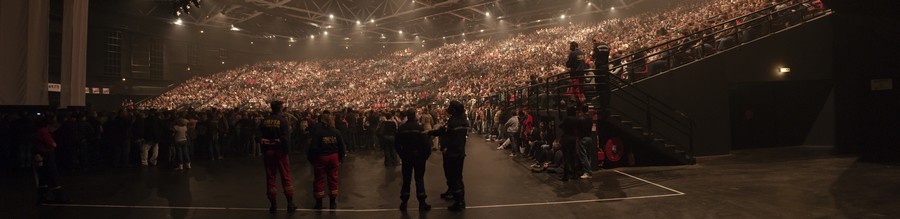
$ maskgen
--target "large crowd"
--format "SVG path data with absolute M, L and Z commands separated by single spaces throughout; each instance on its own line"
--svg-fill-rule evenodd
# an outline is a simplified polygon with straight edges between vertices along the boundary
M 266 61 L 206 76 L 193 78 L 160 96 L 137 104 L 140 109 L 173 109 L 184 108 L 207 109 L 255 109 L 262 108 L 268 99 L 281 99 L 295 107 L 314 108 L 344 108 L 392 107 L 444 101 L 450 99 L 467 99 L 491 95 L 495 92 L 524 85 L 532 78 L 540 78 L 565 71 L 563 63 L 568 52 L 568 42 L 577 42 L 582 45 L 588 45 L 591 36 L 598 35 L 613 48 L 611 58 L 618 58 L 706 28 L 772 5 L 788 3 L 766 0 L 698 0 L 684 2 L 672 8 L 642 13 L 631 17 L 610 19 L 590 24 L 567 24 L 497 40 L 474 40 L 447 44 L 431 50 L 415 53 L 406 50 L 364 59 L 327 59 L 307 61 Z M 649 57 L 648 62 L 659 60 L 662 55 Z M 647 52 L 651 55 L 658 50 Z
M 697 0 L 684 3 L 668 10 L 643 13 L 632 17 L 608 20 L 593 24 L 573 24 L 545 29 L 500 40 L 476 40 L 449 44 L 417 54 L 404 50 L 368 59 L 328 59 L 305 61 L 266 61 L 203 77 L 195 77 L 159 96 L 115 112 L 97 112 L 88 110 L 32 111 L 0 114 L 0 151 L 9 164 L 25 167 L 50 164 L 37 162 L 40 158 L 33 155 L 40 150 L 58 150 L 58 158 L 49 158 L 65 170 L 89 169 L 112 166 L 116 167 L 165 165 L 174 168 L 190 168 L 192 156 L 207 160 L 220 160 L 230 156 L 260 156 L 259 129 L 270 100 L 275 99 L 286 102 L 284 114 L 290 124 L 291 150 L 301 151 L 309 146 L 314 126 L 321 126 L 316 118 L 328 111 L 335 115 L 336 128 L 347 141 L 347 149 L 352 153 L 380 148 L 391 143 L 384 136 L 393 136 L 399 124 L 404 124 L 401 108 L 416 108 L 426 131 L 439 126 L 449 116 L 433 104 L 450 100 L 468 100 L 526 84 L 542 77 L 565 71 L 566 47 L 571 40 L 587 46 L 590 36 L 598 35 L 613 48 L 613 58 L 641 50 L 707 27 L 777 3 L 764 0 Z M 504 107 L 500 104 L 465 101 L 467 114 L 473 131 L 484 135 L 487 140 L 498 140 L 498 149 L 508 148 L 511 156 L 521 156 L 533 161 L 534 171 L 559 171 L 564 160 L 556 132 L 566 132 L 565 124 L 556 124 L 554 120 L 531 115 L 527 109 Z M 396 153 L 385 152 L 385 166 L 393 166 L 399 163 Z M 585 163 L 582 177 L 591 177 Z M 186 145 L 186 149 L 176 150 L 178 144 Z M 579 113 L 578 118 L 591 116 Z

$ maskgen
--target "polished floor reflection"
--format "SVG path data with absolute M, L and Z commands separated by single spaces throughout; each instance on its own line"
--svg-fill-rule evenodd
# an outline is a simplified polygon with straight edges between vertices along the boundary
M 189 172 L 157 168 L 142 168 L 68 173 L 63 176 L 67 192 L 74 202 L 69 205 L 34 207 L 33 181 L 24 172 L 1 179 L 3 196 L 0 211 L 5 218 L 313 218 L 583 218 L 610 217 L 626 218 L 767 217 L 899 217 L 900 211 L 892 207 L 900 204 L 896 185 L 900 182 L 900 170 L 893 166 L 857 162 L 854 157 L 831 156 L 826 147 L 799 147 L 738 151 L 732 155 L 699 159 L 698 165 L 667 167 L 636 167 L 596 171 L 593 179 L 561 182 L 546 173 L 532 173 L 523 161 L 514 161 L 501 151 L 494 150 L 496 144 L 485 142 L 473 134 L 470 138 L 464 176 L 466 184 L 468 209 L 458 213 L 445 210 L 450 203 L 439 199 L 437 195 L 445 190 L 440 155 L 436 154 L 427 162 L 426 181 L 430 203 L 436 208 L 428 212 L 418 212 L 412 207 L 406 214 L 394 209 L 399 205 L 400 167 L 384 167 L 378 152 L 354 152 L 341 168 L 340 177 L 341 192 L 339 211 L 312 212 L 311 167 L 300 154 L 292 156 L 292 173 L 296 190 L 295 200 L 302 209 L 292 215 L 281 211 L 274 215 L 268 214 L 261 158 L 234 158 L 213 162 L 197 162 Z

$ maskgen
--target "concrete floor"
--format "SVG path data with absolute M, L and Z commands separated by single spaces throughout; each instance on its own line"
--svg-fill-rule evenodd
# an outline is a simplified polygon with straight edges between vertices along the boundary
M 154 168 L 65 173 L 63 184 L 74 204 L 57 206 L 34 206 L 33 180 L 26 172 L 0 178 L 0 218 L 335 218 L 665 218 L 899 218 L 900 211 L 900 169 L 896 166 L 857 162 L 855 157 L 829 155 L 830 148 L 807 146 L 736 151 L 732 155 L 700 158 L 697 165 L 666 167 L 635 167 L 596 171 L 592 180 L 576 180 L 564 183 L 545 173 L 531 173 L 523 162 L 516 162 L 475 135 L 471 135 L 464 174 L 469 208 L 463 212 L 457 213 L 445 210 L 450 203 L 439 199 L 437 195 L 445 190 L 440 156 L 436 153 L 428 163 L 426 177 L 429 202 L 437 208 L 428 212 L 419 212 L 412 208 L 405 214 L 393 209 L 399 204 L 400 167 L 384 168 L 377 152 L 354 153 L 341 168 L 341 183 L 340 209 L 335 212 L 316 212 L 311 210 L 311 168 L 302 156 L 293 156 L 292 176 L 295 180 L 296 200 L 302 209 L 293 214 L 286 214 L 283 210 L 274 215 L 268 214 L 261 158 L 234 158 L 216 162 L 195 162 L 194 169 L 184 172 Z

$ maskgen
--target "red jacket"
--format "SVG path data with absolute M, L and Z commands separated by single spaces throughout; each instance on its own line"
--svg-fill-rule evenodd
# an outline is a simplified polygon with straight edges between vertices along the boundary
M 51 152 L 55 150 L 54 144 L 55 145 L 56 144 L 52 137 L 48 128 L 44 127 L 42 128 L 37 129 L 37 140 L 35 146 L 39 151 L 44 152 Z

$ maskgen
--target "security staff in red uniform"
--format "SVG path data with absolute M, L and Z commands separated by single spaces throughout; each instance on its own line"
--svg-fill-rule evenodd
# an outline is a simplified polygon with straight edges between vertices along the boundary
M 327 177 L 328 186 L 330 193 L 330 201 L 329 206 L 332 210 L 337 208 L 336 199 L 338 195 L 338 167 L 343 161 L 346 154 L 345 143 L 339 131 L 335 126 L 334 116 L 329 113 L 326 113 L 320 116 L 320 121 L 323 125 L 323 129 L 317 132 L 312 140 L 313 141 L 309 149 L 308 155 L 308 159 L 314 167 L 314 197 L 316 201 L 314 209 L 322 209 L 322 200 L 326 195 L 325 191 L 326 179 Z
M 261 122 L 260 127 L 260 144 L 264 155 L 264 159 L 267 181 L 267 194 L 271 205 L 269 211 L 273 214 L 277 208 L 276 194 L 277 190 L 276 179 L 276 174 L 280 174 L 285 196 L 288 204 L 287 209 L 288 212 L 294 212 L 297 208 L 293 203 L 293 195 L 294 191 L 290 174 L 289 161 L 287 149 L 290 140 L 289 123 L 282 115 L 283 102 L 279 101 L 274 101 L 270 103 L 272 113 Z

